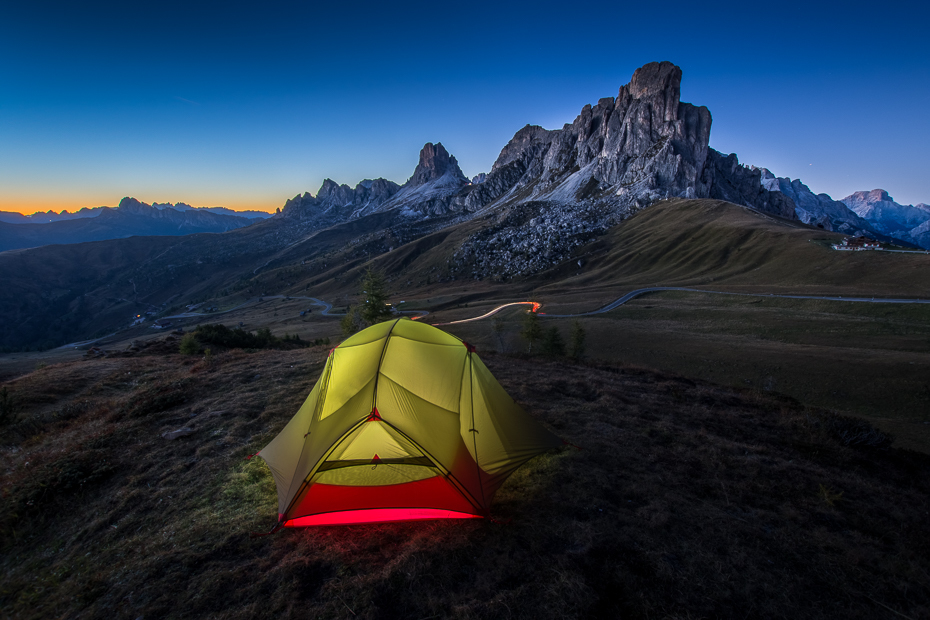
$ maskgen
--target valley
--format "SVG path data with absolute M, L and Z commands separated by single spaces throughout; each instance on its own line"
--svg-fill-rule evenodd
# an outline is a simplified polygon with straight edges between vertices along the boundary
M 503 303 L 538 301 L 544 325 L 556 325 L 566 336 L 573 319 L 550 316 L 587 314 L 641 288 L 673 286 L 695 291 L 654 291 L 601 314 L 579 317 L 589 336 L 590 358 L 651 368 L 744 389 L 780 393 L 806 403 L 864 417 L 897 437 L 897 445 L 930 453 L 930 393 L 926 378 L 930 372 L 930 305 L 851 302 L 849 298 L 930 300 L 930 255 L 874 252 L 844 253 L 830 250 L 831 233 L 726 203 L 678 200 L 651 206 L 580 250 L 577 256 L 535 276 L 510 278 L 506 283 L 470 278 L 467 265 L 452 276 L 446 240 L 465 237 L 475 224 L 469 220 L 389 250 L 380 238 L 336 248 L 348 237 L 336 227 L 300 243 L 263 262 L 250 278 L 224 282 L 222 269 L 212 269 L 212 288 L 222 294 L 186 300 L 204 304 L 198 311 L 186 312 L 180 303 L 160 312 L 165 330 L 151 329 L 152 319 L 94 343 L 105 350 L 122 351 L 134 341 L 158 341 L 164 332 L 214 322 L 256 330 L 267 326 L 275 335 L 299 335 L 303 340 L 340 339 L 339 315 L 359 297 L 358 281 L 369 266 L 385 273 L 392 300 L 402 312 L 428 312 L 428 323 L 446 323 L 479 316 Z M 0 357 L 0 378 L 65 358 L 74 359 L 80 352 L 62 350 L 9 354 Z M 502 348 L 489 320 L 443 326 L 449 331 L 488 351 Z M 519 336 L 524 309 L 511 307 L 498 314 L 504 321 L 507 353 L 517 353 L 526 347 Z M 828 297 L 833 299 L 785 299 L 769 295 Z M 328 317 L 319 301 L 333 307 Z M 114 324 L 97 326 L 107 334 Z M 203 313 L 203 307 L 217 307 L 217 312 Z

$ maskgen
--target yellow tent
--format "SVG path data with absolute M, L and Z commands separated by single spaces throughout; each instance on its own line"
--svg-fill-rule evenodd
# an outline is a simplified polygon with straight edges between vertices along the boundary
M 511 473 L 532 457 L 563 442 L 534 420 L 511 399 L 468 344 L 432 326 L 403 319 L 376 324 L 352 336 L 332 351 L 321 376 L 297 414 L 259 454 L 269 465 L 277 486 L 280 526 L 309 526 L 445 518 L 487 517 L 493 495 Z

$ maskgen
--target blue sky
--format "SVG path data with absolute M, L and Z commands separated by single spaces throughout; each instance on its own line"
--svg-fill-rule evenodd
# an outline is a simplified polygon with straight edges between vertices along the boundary
M 902 3 L 815 3 L 743 4 L 585 2 L 386 3 L 228 2 L 224 5 L 169 1 L 147 4 L 119 2 L 1 2 L 0 7 L 0 210 L 32 211 L 116 204 L 126 194 L 145 200 L 272 210 L 297 193 L 316 192 L 325 177 L 353 185 L 361 179 L 381 176 L 402 183 L 411 175 L 423 143 L 442 141 L 469 176 L 488 170 L 508 139 L 527 122 L 553 129 L 573 120 L 583 105 L 616 93 L 638 67 L 653 60 L 670 60 L 683 68 L 682 100 L 709 107 L 714 118 L 710 146 L 803 182 L 838 199 L 854 191 L 883 187 L 900 203 L 930 202 L 930 53 L 924 36 L 930 9 Z

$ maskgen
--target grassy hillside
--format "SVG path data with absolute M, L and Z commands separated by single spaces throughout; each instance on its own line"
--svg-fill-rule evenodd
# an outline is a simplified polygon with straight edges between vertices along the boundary
M 610 284 L 637 287 L 641 285 L 698 285 L 726 290 L 923 297 L 930 298 L 930 255 L 874 252 L 836 252 L 830 246 L 844 236 L 768 215 L 722 201 L 692 200 L 675 200 L 657 203 L 619 225 L 584 251 L 590 258 L 580 276 L 553 283 L 549 288 Z
M 503 487 L 491 509 L 499 523 L 433 522 L 284 531 L 267 538 L 249 539 L 248 531 L 268 529 L 276 518 L 274 484 L 261 460 L 244 461 L 278 432 L 300 405 L 322 368 L 326 349 L 218 353 L 208 360 L 175 354 L 176 341 L 155 344 L 136 353 L 48 366 L 4 384 L 17 402 L 16 420 L 3 427 L 0 610 L 9 618 L 85 617 L 358 618 L 720 617 L 917 618 L 930 614 L 925 578 L 930 567 L 927 525 L 929 457 L 888 448 L 884 436 L 863 424 L 760 391 L 738 390 L 623 365 L 574 363 L 562 360 L 485 355 L 484 359 L 512 396 L 558 435 L 582 448 L 565 447 L 531 461 Z M 160 435 L 183 426 L 194 432 L 171 442 Z

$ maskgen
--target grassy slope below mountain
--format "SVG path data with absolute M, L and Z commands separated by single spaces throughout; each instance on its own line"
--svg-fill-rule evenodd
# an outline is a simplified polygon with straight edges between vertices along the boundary
M 537 290 L 553 292 L 575 288 L 601 289 L 608 287 L 629 289 L 655 285 L 692 286 L 723 290 L 770 293 L 825 294 L 930 298 L 930 255 L 871 252 L 837 252 L 829 246 L 844 237 L 721 201 L 677 200 L 660 202 L 642 211 L 585 248 L 580 257 L 588 263 L 580 271 L 573 261 L 542 277 Z
M 518 471 L 497 495 L 491 513 L 508 524 L 452 521 L 283 531 L 271 537 L 249 540 L 247 531 L 268 529 L 277 516 L 272 476 L 260 460 L 243 461 L 277 433 L 299 407 L 321 370 L 327 349 L 219 353 L 209 361 L 175 354 L 176 340 L 123 356 L 48 366 L 6 384 L 20 402 L 21 420 L 4 432 L 1 518 L 0 607 L 7 618 L 57 617 L 386 618 L 693 617 L 918 618 L 930 614 L 925 578 L 930 568 L 930 541 L 926 528 L 930 467 L 927 456 L 902 451 L 850 447 L 850 437 L 867 436 L 880 445 L 882 438 L 863 425 L 771 395 L 740 391 L 633 367 L 485 355 L 487 365 L 529 413 L 583 450 L 567 447 L 535 459 Z M 169 442 L 159 434 L 185 425 L 194 434 Z

